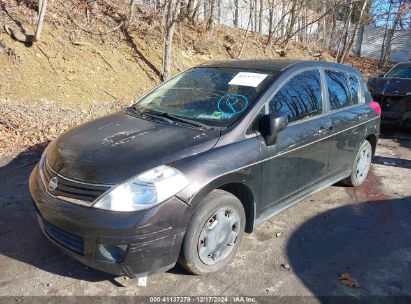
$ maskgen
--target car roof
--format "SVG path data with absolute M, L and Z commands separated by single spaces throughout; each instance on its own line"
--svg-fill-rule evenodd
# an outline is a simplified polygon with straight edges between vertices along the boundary
M 260 70 L 270 70 L 280 72 L 285 70 L 291 67 L 324 67 L 332 69 L 342 69 L 353 72 L 358 72 L 358 70 L 352 67 L 344 65 L 331 62 L 319 61 L 314 61 L 291 59 L 235 59 L 231 60 L 212 61 L 203 63 L 197 66 L 198 67 L 235 68 L 255 69 Z

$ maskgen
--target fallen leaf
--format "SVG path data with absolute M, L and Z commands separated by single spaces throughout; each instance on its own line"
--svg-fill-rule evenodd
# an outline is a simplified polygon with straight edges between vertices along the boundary
M 347 273 L 342 273 L 341 275 L 340 273 L 339 280 L 341 284 L 351 287 L 356 288 L 360 287 L 360 285 L 356 279 L 349 274 Z

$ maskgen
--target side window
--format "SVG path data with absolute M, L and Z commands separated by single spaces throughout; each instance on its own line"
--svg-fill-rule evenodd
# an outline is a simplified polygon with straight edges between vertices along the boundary
M 355 76 L 350 74 L 349 78 L 350 82 L 351 96 L 352 104 L 355 105 L 359 103 L 359 85 L 358 78 Z
M 327 70 L 325 71 L 328 88 L 330 105 L 332 110 L 334 110 L 349 106 L 351 105 L 351 100 L 349 84 L 348 80 L 348 76 L 346 73 Z
M 269 103 L 270 112 L 279 111 L 283 111 L 288 114 L 289 122 L 308 118 L 322 113 L 321 79 L 319 70 L 310 70 L 301 73 L 293 77 L 283 86 Z

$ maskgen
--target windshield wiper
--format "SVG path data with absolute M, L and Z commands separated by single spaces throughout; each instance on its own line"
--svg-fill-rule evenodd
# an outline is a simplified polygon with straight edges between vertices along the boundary
M 170 124 L 174 124 L 176 123 L 172 120 L 162 115 L 161 116 L 161 112 L 158 113 L 157 111 L 144 109 L 135 106 L 131 108 L 141 115 L 149 116 L 150 117 L 159 120 L 163 121 Z
M 182 122 L 186 124 L 190 124 L 190 125 L 206 129 L 210 129 L 211 127 L 203 123 L 193 120 L 179 116 L 175 115 L 169 113 L 151 109 L 142 109 L 138 107 L 134 107 L 135 110 L 141 114 L 164 121 L 168 123 L 172 124 L 176 122 Z
M 183 122 L 188 124 L 206 129 L 210 129 L 211 127 L 203 123 L 183 117 L 176 115 L 171 114 L 164 112 L 162 115 L 171 119 L 172 119 Z

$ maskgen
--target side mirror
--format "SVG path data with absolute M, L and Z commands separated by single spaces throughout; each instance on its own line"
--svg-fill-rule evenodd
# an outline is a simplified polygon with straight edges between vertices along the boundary
M 385 75 L 385 74 L 381 72 L 382 73 L 378 73 L 377 77 L 384 77 Z
M 288 117 L 286 113 L 281 111 L 277 111 L 279 112 L 274 112 L 263 116 L 260 120 L 259 125 L 259 129 L 264 138 L 265 141 L 268 147 L 276 143 L 278 133 L 285 128 L 288 124 Z

